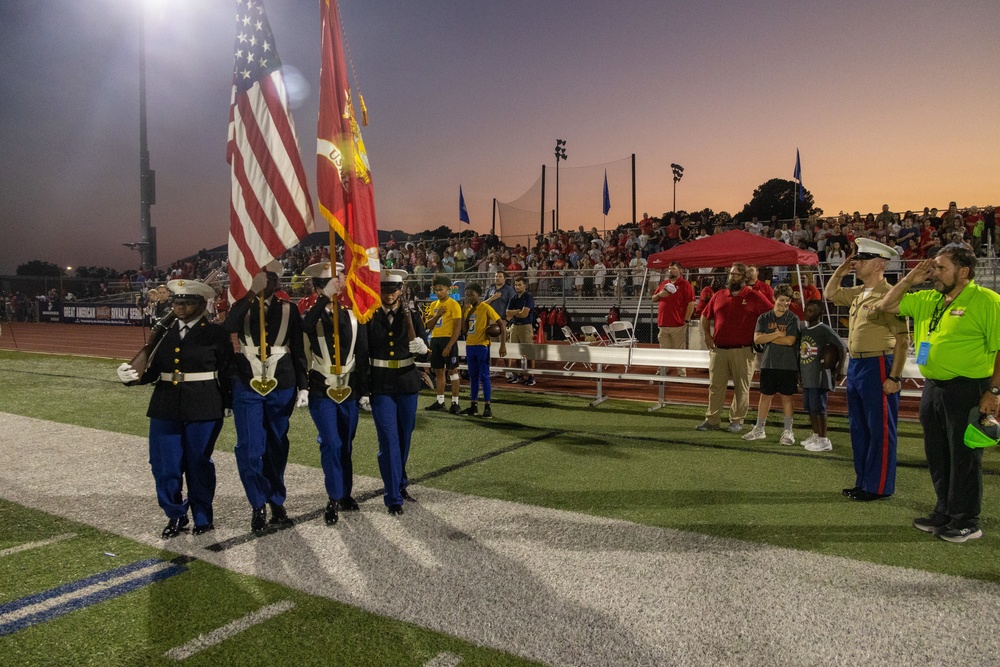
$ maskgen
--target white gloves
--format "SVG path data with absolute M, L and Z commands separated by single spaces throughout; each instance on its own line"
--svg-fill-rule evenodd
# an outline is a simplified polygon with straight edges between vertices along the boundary
M 253 277 L 250 289 L 254 294 L 259 294 L 263 291 L 267 284 L 267 277 L 266 273 L 262 271 Z
M 412 354 L 419 355 L 424 355 L 429 351 L 425 341 L 417 336 L 409 342 L 409 350 Z
M 340 281 L 334 279 L 330 279 L 327 283 L 322 290 L 323 294 L 332 300 L 339 292 Z
M 117 369 L 117 374 L 121 382 L 126 384 L 137 381 L 140 379 L 137 371 L 128 363 L 122 363 Z
M 358 402 L 361 409 L 367 412 L 371 412 L 371 408 L 370 399 L 368 396 L 362 396 Z
M 308 390 L 303 389 L 298 391 L 296 399 L 295 406 L 297 408 L 307 407 L 309 402 L 309 394 Z
M 676 293 L 677 289 L 677 287 L 672 283 L 667 283 L 664 288 L 665 290 L 666 291 L 672 294 Z

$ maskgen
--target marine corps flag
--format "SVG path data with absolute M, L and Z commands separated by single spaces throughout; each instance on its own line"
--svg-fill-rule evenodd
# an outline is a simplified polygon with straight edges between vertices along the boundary
M 343 47 L 340 38 L 340 22 L 336 0 L 320 0 L 322 37 L 322 52 L 317 152 L 318 203 L 321 214 L 344 243 L 345 291 L 359 322 L 366 322 L 380 305 L 380 266 L 372 178 L 350 90 Z

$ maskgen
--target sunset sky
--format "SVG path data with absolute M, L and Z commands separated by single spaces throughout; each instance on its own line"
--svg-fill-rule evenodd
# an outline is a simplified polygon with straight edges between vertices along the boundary
M 686 167 L 677 195 L 679 208 L 738 212 L 762 182 L 792 176 L 796 147 L 801 151 L 804 183 L 824 212 L 922 209 L 927 206 L 1000 204 L 1000 4 L 997 0 L 848 2 L 835 0 L 712 1 L 468 0 L 341 0 L 343 21 L 372 123 L 362 129 L 373 171 L 379 228 L 418 231 L 444 224 L 458 229 L 458 188 L 462 185 L 474 229 L 489 230 L 492 200 L 513 201 L 534 185 L 543 163 L 553 170 L 555 138 L 567 139 L 568 160 L 560 169 L 612 163 L 609 180 L 632 152 L 637 156 L 637 211 L 657 215 L 672 208 L 671 161 Z M 134 0 L 6 0 L 0 4 L 2 159 L 0 167 L 0 275 L 33 258 L 68 265 L 138 266 L 138 253 L 120 244 L 139 240 L 138 111 L 138 3 Z M 148 137 L 158 196 L 151 218 L 158 231 L 160 264 L 227 241 L 230 178 L 225 153 L 235 34 L 235 0 L 146 0 Z M 318 0 L 266 0 L 280 59 L 301 74 L 295 120 L 313 197 L 320 33 Z M 602 226 L 599 180 L 591 202 L 561 202 L 562 226 Z M 627 191 L 615 180 L 608 226 L 631 219 Z

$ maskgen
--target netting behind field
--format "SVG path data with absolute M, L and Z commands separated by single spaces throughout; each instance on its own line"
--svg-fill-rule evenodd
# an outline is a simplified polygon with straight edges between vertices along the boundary
M 601 231 L 632 221 L 632 183 L 631 156 L 612 162 L 580 167 L 569 167 L 561 163 L 559 169 L 559 229 L 575 230 L 582 225 L 587 231 L 594 227 Z M 512 242 L 521 242 L 538 234 L 541 227 L 541 211 L 545 210 L 545 231 L 552 229 L 552 212 L 556 207 L 556 168 L 550 165 L 546 169 L 544 206 L 541 200 L 541 175 L 523 195 L 509 202 L 498 202 L 498 233 L 508 245 Z M 606 219 L 603 213 L 603 198 L 605 171 L 607 175 L 609 197 L 611 206 Z

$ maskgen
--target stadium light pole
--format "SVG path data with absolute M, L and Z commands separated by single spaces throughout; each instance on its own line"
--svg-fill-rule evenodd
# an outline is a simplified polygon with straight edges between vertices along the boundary
M 155 172 L 149 168 L 149 155 L 147 137 L 146 84 L 145 15 L 145 0 L 139 2 L 139 103 L 140 125 L 140 253 L 142 270 L 151 269 L 156 263 L 155 249 L 151 242 L 152 238 L 151 225 L 151 207 L 155 202 Z
M 567 155 L 565 149 L 566 141 L 558 138 L 556 141 L 555 153 L 556 161 L 556 196 L 555 219 L 555 228 L 556 230 L 560 229 L 559 212 L 559 162 L 567 159 Z
M 677 183 L 682 179 L 684 168 L 678 164 L 674 163 L 670 164 L 673 174 L 673 212 L 677 213 L 676 198 L 676 191 Z

